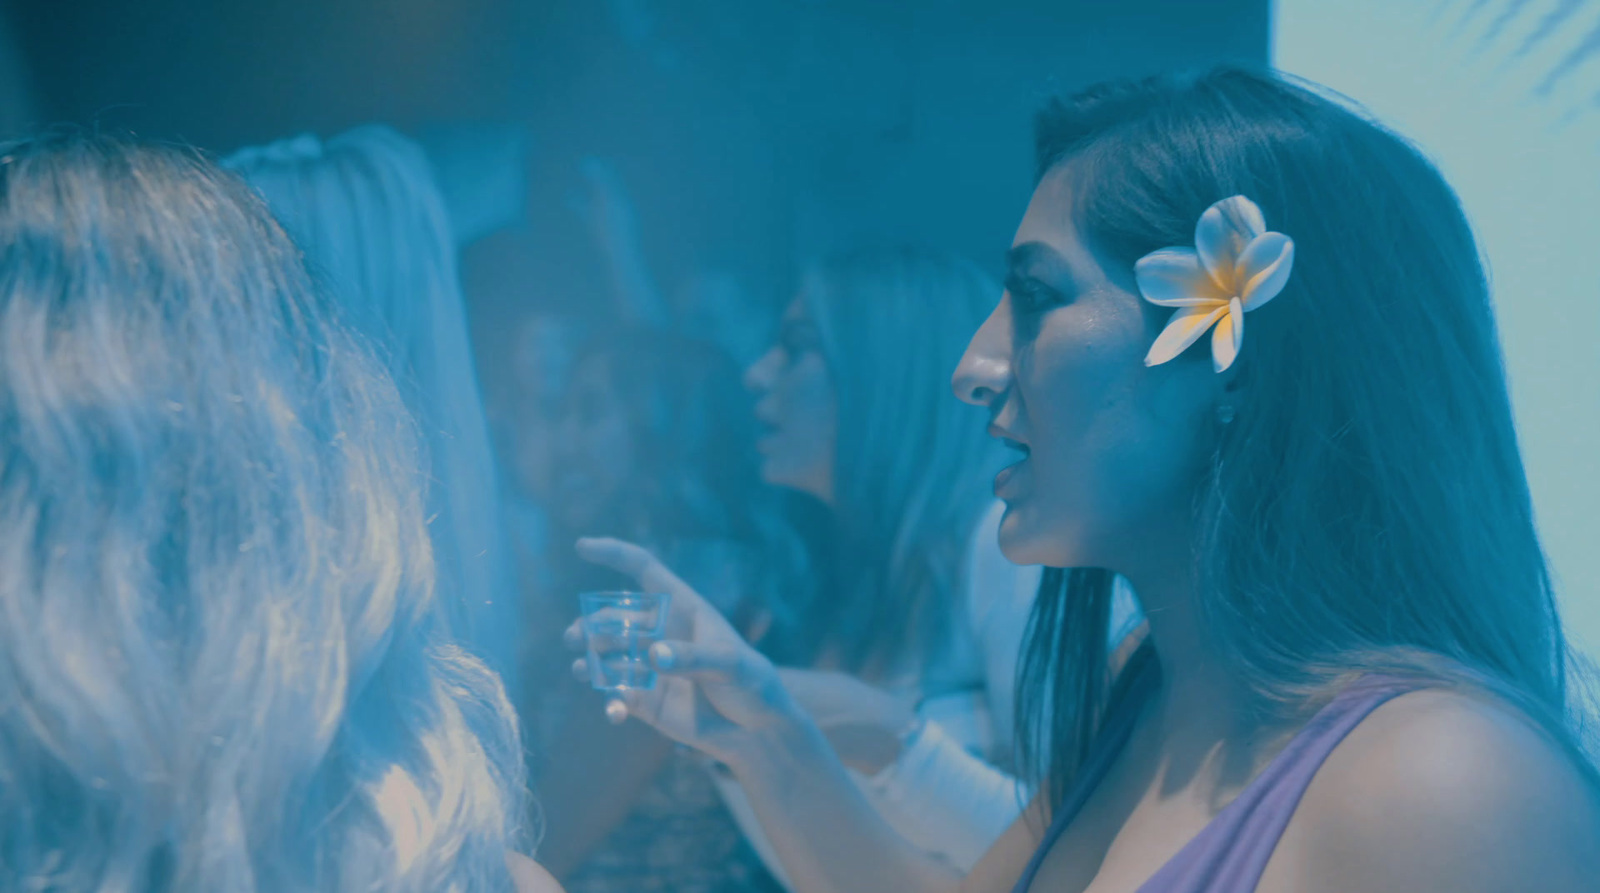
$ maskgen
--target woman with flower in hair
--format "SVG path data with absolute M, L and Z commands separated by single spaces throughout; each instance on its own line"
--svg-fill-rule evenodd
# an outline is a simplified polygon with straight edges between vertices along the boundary
M 990 411 L 990 431 L 1018 453 L 995 486 L 1007 506 L 998 541 L 1011 561 L 1047 565 L 1020 674 L 1019 743 L 1041 789 L 1032 806 L 966 878 L 922 872 L 856 799 L 829 750 L 767 665 L 649 555 L 617 542 L 586 542 L 588 554 L 675 590 L 678 632 L 653 651 L 667 684 L 629 697 L 628 712 L 719 757 L 740 780 L 797 887 L 805 891 L 924 889 L 1168 893 L 1590 890 L 1600 872 L 1600 786 L 1582 735 L 1584 715 L 1519 456 L 1487 283 L 1472 233 L 1451 189 L 1418 150 L 1344 102 L 1276 75 L 1224 67 L 1199 75 L 1106 84 L 1045 107 L 1037 122 L 1038 184 L 1015 238 L 1006 290 L 953 376 L 957 395 Z M 1130 660 L 1108 661 L 1101 630 L 1117 576 L 1132 582 L 1149 624 Z

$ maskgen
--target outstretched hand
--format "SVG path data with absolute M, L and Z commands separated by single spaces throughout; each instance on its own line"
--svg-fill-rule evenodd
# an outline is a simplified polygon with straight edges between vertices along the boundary
M 644 591 L 669 593 L 671 602 L 662 640 L 652 645 L 647 656 L 659 675 L 657 686 L 648 690 L 622 690 L 607 706 L 607 716 L 618 722 L 630 715 L 649 724 L 667 736 L 731 765 L 736 764 L 753 734 L 778 731 L 802 716 L 770 661 L 750 646 L 721 614 L 649 552 L 635 544 L 613 539 L 580 539 L 576 546 L 580 558 L 632 577 Z M 569 647 L 583 648 L 583 633 L 576 621 L 564 634 Z M 588 677 L 585 658 L 574 662 L 574 672 Z
M 674 740 L 692 746 L 727 765 L 738 781 L 794 889 L 839 891 L 895 889 L 954 890 L 959 881 L 945 864 L 918 850 L 888 825 L 846 773 L 833 746 L 789 692 L 777 670 L 704 599 L 645 550 L 633 544 L 607 539 L 584 539 L 576 547 L 581 558 L 631 576 L 643 590 L 669 593 L 671 600 L 663 640 L 650 647 L 649 658 L 659 674 L 656 686 L 648 691 L 630 690 L 620 694 L 621 716 L 634 715 Z M 827 676 L 796 678 L 822 704 L 832 705 L 842 720 L 880 701 L 876 694 Z M 582 648 L 583 636 L 576 624 L 566 632 L 569 644 Z

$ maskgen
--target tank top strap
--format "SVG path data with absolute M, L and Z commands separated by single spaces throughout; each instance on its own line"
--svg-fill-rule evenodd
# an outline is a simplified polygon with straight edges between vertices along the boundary
M 1107 717 L 1075 782 L 1062 801 L 1053 811 L 1053 818 L 1039 845 L 1013 889 L 1013 893 L 1027 893 L 1043 861 L 1066 828 L 1076 817 L 1089 797 L 1097 787 L 1130 737 L 1137 719 L 1160 677 L 1158 664 L 1153 660 L 1148 660 L 1139 666 L 1123 697 Z
M 1335 748 L 1371 713 L 1397 696 L 1425 687 L 1425 682 L 1370 675 L 1358 679 L 1320 710 L 1254 780 L 1172 859 L 1141 887 L 1139 893 L 1238 893 L 1255 889 L 1280 839 L 1313 778 Z
M 1140 887 L 1139 893 L 1243 893 L 1254 890 L 1295 810 L 1314 777 L 1330 754 L 1368 715 L 1395 697 L 1426 687 L 1428 682 L 1375 675 L 1359 678 L 1316 713 L 1262 772 L 1193 839 Z M 1080 777 L 1057 811 L 1039 847 L 1021 875 L 1012 893 L 1027 893 L 1048 852 L 1081 809 L 1131 735 L 1132 727 L 1159 674 L 1151 671 L 1131 688 L 1128 696 L 1107 723 Z

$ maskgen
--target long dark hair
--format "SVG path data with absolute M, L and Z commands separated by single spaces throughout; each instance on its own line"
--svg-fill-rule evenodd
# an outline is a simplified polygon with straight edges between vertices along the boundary
M 1402 672 L 1488 690 L 1513 702 L 1583 761 L 1567 685 L 1569 659 L 1518 448 L 1488 287 L 1475 240 L 1453 191 L 1419 151 L 1345 101 L 1270 73 L 1225 67 L 1200 74 L 1108 83 L 1046 105 L 1036 120 L 1038 175 L 1070 159 L 1077 177 L 1075 219 L 1094 247 L 1123 266 L 1163 246 L 1192 244 L 1196 220 L 1211 203 L 1236 194 L 1248 195 L 1296 246 L 1294 275 L 1279 298 L 1250 317 L 1251 333 L 1237 366 L 1234 420 L 1216 426 L 1210 470 L 1195 507 L 1200 608 L 1209 633 L 1268 715 L 1293 719 L 1361 671 Z M 1052 786 L 1054 803 L 1072 782 L 1113 697 L 1102 641 L 1113 579 L 1106 571 L 1076 569 L 1046 574 L 1019 679 L 1019 741 L 1023 763 Z
M 959 595 L 967 540 L 989 499 L 987 480 L 1000 465 L 979 416 L 952 396 L 947 381 L 970 336 L 990 310 L 1002 289 L 972 262 L 926 249 L 865 249 L 827 259 L 810 270 L 800 294 L 818 330 L 822 353 L 837 390 L 839 436 L 835 455 L 836 533 L 826 584 L 828 596 L 810 616 L 814 639 L 825 639 L 847 669 L 858 672 L 891 672 L 907 657 L 917 662 L 943 638 Z

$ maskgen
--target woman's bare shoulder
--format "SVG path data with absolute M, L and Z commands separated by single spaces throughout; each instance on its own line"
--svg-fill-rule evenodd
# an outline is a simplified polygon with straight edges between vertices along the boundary
M 529 857 L 509 851 L 506 857 L 517 893 L 565 893 L 556 879 Z
M 1519 712 L 1492 699 L 1449 690 L 1423 690 L 1398 697 L 1376 710 L 1333 751 L 1305 794 L 1263 880 L 1261 890 L 1341 891 L 1384 890 L 1443 891 L 1590 890 L 1600 872 L 1600 799 L 1588 776 L 1565 751 Z

